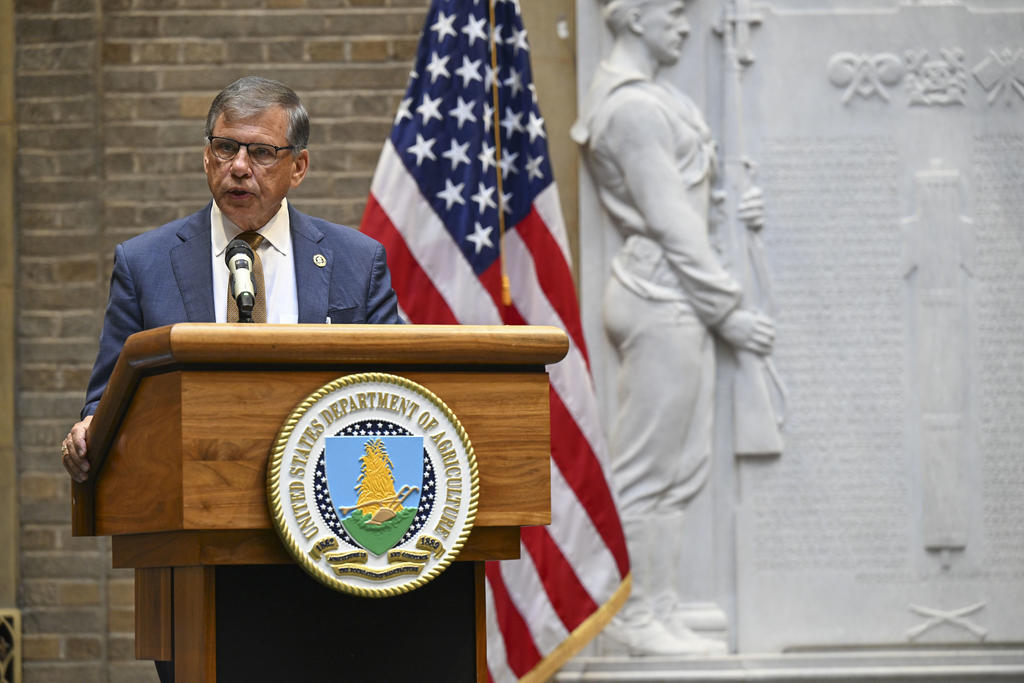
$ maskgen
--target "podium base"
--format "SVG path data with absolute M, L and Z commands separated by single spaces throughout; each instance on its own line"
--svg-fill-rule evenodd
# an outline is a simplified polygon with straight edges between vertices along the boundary
M 344 680 L 387 680 L 416 671 L 426 680 L 441 676 L 447 681 L 477 681 L 475 571 L 473 562 L 455 562 L 429 584 L 405 594 L 389 598 L 363 598 L 331 590 L 314 580 L 296 565 L 217 566 L 216 571 L 216 683 L 249 683 L 255 681 Z

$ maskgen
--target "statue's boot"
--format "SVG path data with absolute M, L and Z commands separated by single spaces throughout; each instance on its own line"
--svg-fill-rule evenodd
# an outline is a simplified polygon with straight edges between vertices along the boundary
M 620 612 L 605 629 L 603 634 L 624 646 L 631 656 L 676 656 L 692 654 L 692 649 L 689 644 L 675 636 L 664 623 L 656 618 L 652 602 L 657 586 L 652 564 L 653 555 L 659 555 L 653 532 L 654 526 L 651 520 L 625 519 L 623 523 L 630 555 L 633 584 L 630 596 Z
M 713 553 L 713 548 L 682 548 L 682 526 L 684 522 L 684 512 L 661 514 L 654 523 L 655 545 L 659 550 L 652 560 L 652 579 L 656 588 L 653 601 L 665 629 L 683 644 L 686 654 L 710 656 L 727 654 L 727 645 L 723 641 L 703 636 L 693 631 L 686 622 L 682 601 L 678 592 L 680 588 L 684 553 Z

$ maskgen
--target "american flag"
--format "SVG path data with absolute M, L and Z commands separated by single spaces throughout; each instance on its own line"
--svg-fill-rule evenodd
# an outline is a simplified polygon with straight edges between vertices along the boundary
M 547 133 L 532 83 L 527 36 L 516 0 L 434 0 L 429 11 L 410 81 L 378 163 L 361 229 L 384 243 L 401 308 L 410 322 L 442 324 L 534 324 L 558 326 L 567 332 L 572 346 L 566 359 L 550 367 L 552 525 L 523 529 L 520 560 L 487 563 L 488 669 L 492 680 L 545 679 L 596 635 L 627 597 L 629 562 L 623 533 L 606 477 L 607 453 L 592 383 L 571 272 L 567 237 L 547 151 Z

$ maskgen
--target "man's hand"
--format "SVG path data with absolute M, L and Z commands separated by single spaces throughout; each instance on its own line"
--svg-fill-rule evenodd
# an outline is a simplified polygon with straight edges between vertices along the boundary
M 736 349 L 749 351 L 763 355 L 770 353 L 773 345 L 775 331 L 774 320 L 758 312 L 745 309 L 734 309 L 716 328 L 718 334 Z
M 64 467 L 75 481 L 80 483 L 86 481 L 90 465 L 88 458 L 88 447 L 86 439 L 86 432 L 94 416 L 90 415 L 73 425 L 70 431 L 61 444 L 62 462 Z

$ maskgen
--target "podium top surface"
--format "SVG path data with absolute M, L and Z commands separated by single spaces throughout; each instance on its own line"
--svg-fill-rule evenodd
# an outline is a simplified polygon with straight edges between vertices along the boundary
M 544 365 L 557 362 L 568 352 L 568 336 L 560 328 L 543 326 L 403 325 L 336 325 L 320 324 L 260 325 L 233 323 L 181 323 L 136 333 L 127 340 L 122 355 L 130 366 L 138 369 L 191 363 L 276 364 L 286 359 L 289 364 L 423 364 L 446 363 L 500 365 Z

